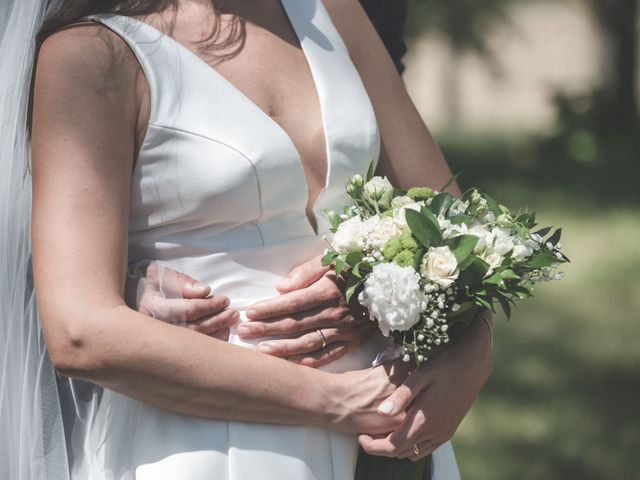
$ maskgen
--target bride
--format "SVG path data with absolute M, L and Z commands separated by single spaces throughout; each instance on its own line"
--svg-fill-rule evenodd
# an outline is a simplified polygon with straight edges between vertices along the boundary
M 257 352 L 254 341 L 242 340 L 233 328 L 228 342 L 159 322 L 128 307 L 123 299 L 127 264 L 150 258 L 195 278 L 228 297 L 244 323 L 248 306 L 277 294 L 276 286 L 292 268 L 322 253 L 327 225 L 320 212 L 325 208 L 339 209 L 346 201 L 343 191 L 346 179 L 376 161 L 376 171 L 402 187 L 443 184 L 451 173 L 415 110 L 379 40 L 357 3 L 343 0 L 180 0 L 172 1 L 61 2 L 41 31 L 32 105 L 32 240 L 33 276 L 43 334 L 53 367 L 70 380 L 59 379 L 63 426 L 43 412 L 44 450 L 57 448 L 58 459 L 49 456 L 43 470 L 68 468 L 72 479 L 353 479 L 358 449 L 357 434 L 373 443 L 401 426 L 408 416 L 401 408 L 381 416 L 380 403 L 394 393 L 404 374 L 384 368 L 368 368 L 384 340 L 374 335 L 354 351 L 323 368 L 313 369 Z M 434 452 L 435 479 L 459 478 L 447 444 Z M 46 444 L 54 429 L 65 431 L 66 451 Z M 428 445 L 417 444 L 396 456 L 422 458 Z M 50 367 L 42 353 L 37 371 L 39 390 Z M 38 393 L 35 406 L 51 406 L 44 393 Z M 33 304 L 25 288 L 27 318 Z

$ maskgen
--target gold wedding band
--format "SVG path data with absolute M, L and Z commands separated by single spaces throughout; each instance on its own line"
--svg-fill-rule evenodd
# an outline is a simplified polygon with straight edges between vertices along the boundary
M 319 335 L 321 339 L 322 343 L 322 348 L 325 348 L 327 345 L 326 339 L 324 335 L 320 329 L 316 329 L 316 331 Z
M 420 454 L 418 445 L 416 444 L 414 444 L 413 449 L 414 454 L 417 456 Z

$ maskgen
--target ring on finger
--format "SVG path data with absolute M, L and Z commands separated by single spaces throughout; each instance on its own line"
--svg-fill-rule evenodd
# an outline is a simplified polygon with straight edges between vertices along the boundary
M 322 348 L 325 348 L 327 345 L 326 339 L 324 335 L 320 329 L 316 329 L 316 331 L 319 335 L 321 339 L 322 344 Z
M 420 451 L 418 446 L 417 443 L 413 445 L 413 453 L 417 456 L 421 455 L 420 454 Z

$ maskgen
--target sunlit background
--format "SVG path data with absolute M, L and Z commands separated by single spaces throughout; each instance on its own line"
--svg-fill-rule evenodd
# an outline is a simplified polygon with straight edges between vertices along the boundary
M 511 207 L 525 206 L 538 212 L 540 223 L 564 226 L 563 246 L 571 259 L 565 281 L 539 286 L 535 298 L 521 305 L 509 323 L 500 315 L 495 326 L 494 371 L 491 379 L 454 439 L 463 479 L 472 480 L 579 479 L 583 480 L 640 479 L 640 124 L 638 120 L 638 29 L 640 25 L 637 0 L 412 0 L 410 15 L 410 45 L 404 82 L 455 172 L 462 172 L 461 186 L 480 185 Z

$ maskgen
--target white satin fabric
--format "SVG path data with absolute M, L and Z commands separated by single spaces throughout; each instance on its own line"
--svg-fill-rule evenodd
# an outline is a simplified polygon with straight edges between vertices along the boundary
M 283 4 L 311 68 L 321 104 L 328 156 L 326 187 L 315 207 L 319 236 L 314 232 L 305 214 L 308 193 L 303 168 L 294 144 L 282 128 L 216 71 L 184 47 L 152 27 L 131 18 L 115 15 L 99 15 L 92 18 L 116 32 L 131 46 L 147 78 L 151 93 L 151 111 L 148 130 L 133 175 L 129 244 L 130 260 L 152 259 L 197 278 L 232 299 L 232 307 L 242 311 L 256 301 L 277 295 L 275 285 L 292 267 L 322 252 L 326 245 L 321 236 L 329 228 L 320 211 L 324 208 L 339 209 L 349 201 L 344 192 L 345 181 L 354 173 L 365 171 L 371 161 L 378 158 L 380 145 L 378 130 L 372 106 L 345 46 L 320 0 L 283 0 Z M 107 390 L 92 394 L 97 408 L 84 414 L 84 425 L 76 436 L 70 426 L 72 479 L 211 480 L 353 479 L 358 448 L 356 437 L 320 428 L 209 420 L 170 413 Z M 327 369 L 338 372 L 368 367 L 383 342 L 379 336 Z M 458 479 L 456 464 L 449 444 L 435 453 L 437 480 Z M 253 348 L 232 333 L 231 343 Z

